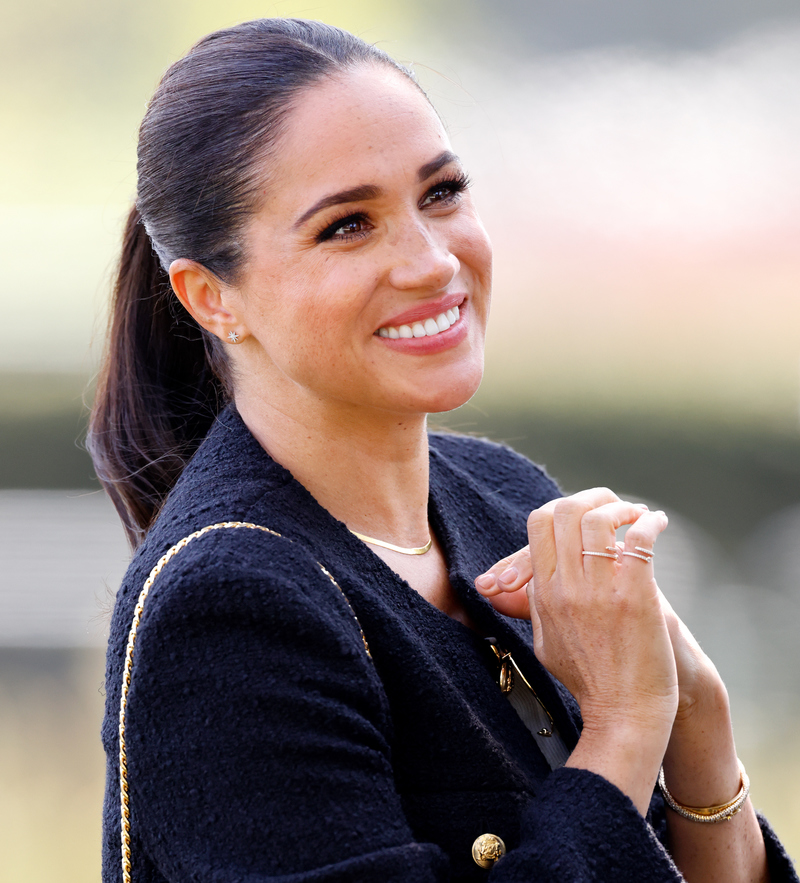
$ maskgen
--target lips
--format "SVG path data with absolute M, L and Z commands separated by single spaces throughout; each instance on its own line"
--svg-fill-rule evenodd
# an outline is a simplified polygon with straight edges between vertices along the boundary
M 418 321 L 394 325 L 387 325 L 380 328 L 377 333 L 381 337 L 393 339 L 405 339 L 429 337 L 433 337 L 447 330 L 456 323 L 459 317 L 459 307 L 457 304 L 433 316 L 422 318 Z
M 381 328 L 395 328 L 399 330 L 404 324 L 413 329 L 413 325 L 420 324 L 424 329 L 425 322 L 429 319 L 436 323 L 440 316 L 444 315 L 446 320 L 450 321 L 447 313 L 457 307 L 462 308 L 468 296 L 463 292 L 453 292 L 442 295 L 434 300 L 422 300 L 412 307 L 385 319 Z M 375 336 L 383 336 L 380 328 L 375 332 Z

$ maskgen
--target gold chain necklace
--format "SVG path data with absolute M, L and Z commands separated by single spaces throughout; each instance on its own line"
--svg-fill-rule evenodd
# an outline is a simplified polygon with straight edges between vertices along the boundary
M 359 539 L 366 543 L 382 547 L 406 555 L 422 555 L 429 551 L 432 546 L 432 535 L 424 546 L 416 547 L 403 547 L 364 535 L 353 530 L 350 532 Z

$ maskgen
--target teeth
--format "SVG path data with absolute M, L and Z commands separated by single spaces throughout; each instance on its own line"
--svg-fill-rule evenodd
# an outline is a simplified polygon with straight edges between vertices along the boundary
M 401 338 L 406 339 L 433 336 L 449 329 L 459 318 L 460 308 L 456 306 L 436 316 L 427 319 L 422 322 L 416 322 L 411 325 L 391 326 L 382 327 L 377 331 L 380 337 L 395 339 Z

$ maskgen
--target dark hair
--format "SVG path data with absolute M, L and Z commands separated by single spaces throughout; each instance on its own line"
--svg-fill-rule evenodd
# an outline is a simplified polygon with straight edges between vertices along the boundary
M 262 19 L 216 32 L 199 41 L 189 53 L 168 69 L 148 107 L 139 132 L 137 198 L 127 222 L 115 288 L 107 347 L 90 422 L 88 445 L 98 477 L 113 500 L 133 547 L 140 543 L 188 461 L 233 391 L 222 343 L 195 323 L 171 291 L 167 270 L 174 258 L 196 260 L 223 281 L 234 284 L 246 257 L 240 234 L 259 203 L 258 192 L 264 185 L 263 161 L 274 147 L 299 94 L 320 79 L 367 62 L 393 67 L 414 81 L 411 74 L 382 51 L 341 30 L 319 22 L 290 19 Z

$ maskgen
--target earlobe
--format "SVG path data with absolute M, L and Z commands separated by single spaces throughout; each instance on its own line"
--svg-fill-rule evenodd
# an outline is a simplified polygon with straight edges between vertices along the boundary
M 199 325 L 226 343 L 241 343 L 248 335 L 248 331 L 231 301 L 227 287 L 212 273 L 199 263 L 181 257 L 172 262 L 169 269 L 170 282 L 173 290 L 181 303 Z

